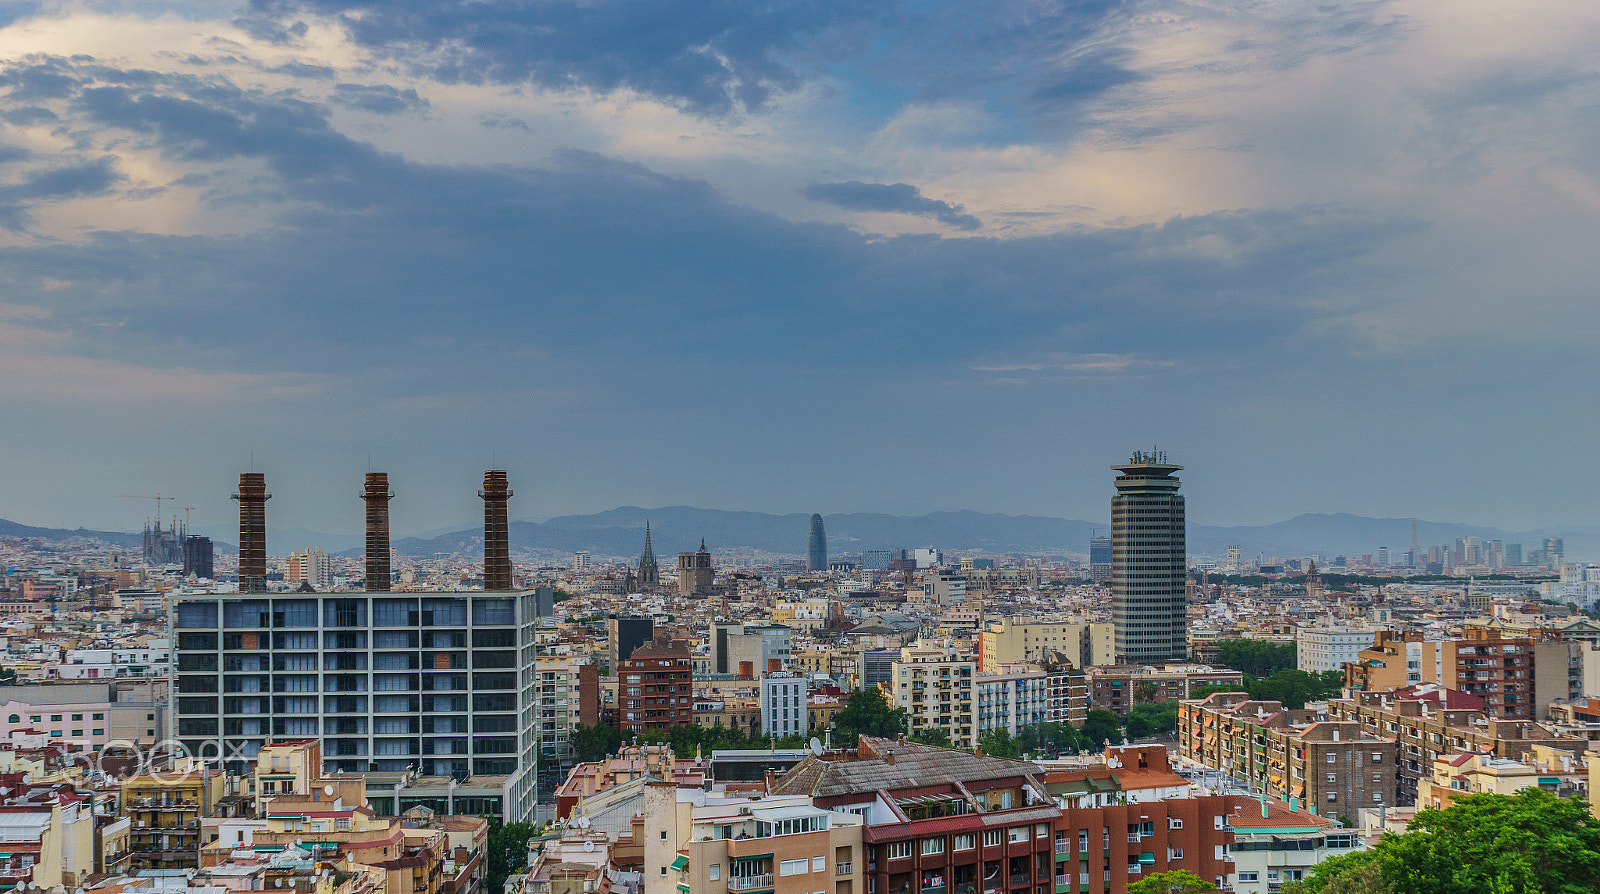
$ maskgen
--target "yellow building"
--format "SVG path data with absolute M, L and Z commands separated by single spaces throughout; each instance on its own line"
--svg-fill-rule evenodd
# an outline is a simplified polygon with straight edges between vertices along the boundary
M 131 870 L 197 867 L 201 818 L 210 814 L 226 791 L 222 770 L 206 768 L 197 761 L 191 761 L 172 770 L 130 777 L 123 782 L 122 814 L 131 820 Z
M 1023 662 L 1038 663 L 1046 661 L 1052 651 L 1061 653 L 1077 668 L 1114 663 L 1114 625 L 1107 623 L 1091 623 L 1080 621 L 1015 621 L 1000 619 L 979 632 L 979 668 L 985 672 L 1003 665 Z

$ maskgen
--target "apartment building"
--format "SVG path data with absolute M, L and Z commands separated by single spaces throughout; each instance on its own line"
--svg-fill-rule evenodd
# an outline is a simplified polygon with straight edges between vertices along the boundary
M 1081 621 L 1044 621 L 1001 619 L 980 630 L 977 651 L 980 671 L 993 672 L 1001 666 L 1021 662 L 1041 663 L 1050 661 L 1053 653 L 1060 653 L 1075 667 L 1114 663 L 1114 625 L 1110 623 L 1092 623 Z
M 575 654 L 563 647 L 553 650 L 540 649 L 534 656 L 534 725 L 541 770 L 551 788 L 576 762 L 571 739 L 574 728 L 579 725 L 594 726 L 600 723 L 599 686 L 599 668 L 593 655 Z
M 862 894 L 865 866 L 862 856 L 863 817 L 819 808 L 806 796 L 769 797 L 755 801 L 706 795 L 680 806 L 678 792 L 670 785 L 651 786 L 645 796 L 645 827 L 657 831 L 657 841 L 645 840 L 645 894 L 852 894 Z M 659 870 L 653 873 L 653 847 L 661 847 Z
M 200 819 L 211 814 L 227 790 L 223 770 L 206 767 L 196 760 L 169 771 L 131 776 L 122 783 L 122 813 L 131 823 L 131 870 L 197 867 L 200 842 Z
M 690 724 L 694 719 L 693 664 L 687 645 L 659 634 L 652 642 L 638 647 L 619 667 L 618 727 L 626 736 L 655 731 L 669 731 L 674 726 Z
M 1483 698 L 1483 714 L 1492 719 L 1535 720 L 1546 718 L 1550 701 L 1572 696 L 1572 669 L 1567 643 L 1556 633 L 1543 633 L 1535 637 L 1504 637 L 1491 628 L 1468 626 L 1465 639 L 1423 640 L 1420 633 L 1381 631 L 1371 648 L 1360 651 L 1358 662 L 1345 666 L 1347 687 L 1368 692 L 1391 691 L 1426 682 Z
M 975 661 L 957 658 L 947 647 L 918 645 L 903 647 L 900 661 L 894 662 L 892 670 L 892 704 L 907 712 L 910 733 L 918 733 L 933 728 L 943 728 L 956 748 L 971 748 L 975 746 L 977 735 L 974 686 Z
M 1295 635 L 1297 669 L 1312 673 L 1332 671 L 1342 671 L 1345 664 L 1359 661 L 1361 650 L 1373 647 L 1380 629 L 1371 628 L 1329 625 L 1297 628 Z
M 768 737 L 780 737 L 803 735 L 810 729 L 807 705 L 807 685 L 805 679 L 797 674 L 779 673 L 763 677 L 760 682 L 761 732 Z
M 537 621 L 535 595 L 476 591 L 415 594 L 290 594 L 246 597 L 188 594 L 175 596 L 169 623 L 177 661 L 173 732 L 192 755 L 219 762 L 232 775 L 244 775 L 261 746 L 274 739 L 319 739 L 330 771 L 411 773 L 461 781 L 472 775 L 482 787 L 510 792 L 502 816 L 513 822 L 531 811 L 536 772 L 534 634 Z
M 1083 670 L 1071 668 L 1045 670 L 1029 665 L 1010 665 L 997 668 L 997 672 L 981 673 L 974 678 L 977 695 L 976 731 L 979 736 L 992 729 L 1003 729 L 1015 737 L 1021 727 L 1043 723 L 1081 725 L 1087 714 L 1087 684 Z
M 1351 699 L 1330 699 L 1327 703 L 1328 719 L 1358 723 L 1368 736 L 1396 742 L 1397 763 L 1396 768 L 1397 803 L 1404 806 L 1416 803 L 1419 781 L 1432 773 L 1433 764 L 1440 756 L 1472 751 L 1510 760 L 1522 760 L 1536 745 L 1582 752 L 1586 744 L 1583 740 L 1558 735 L 1547 727 L 1528 721 L 1489 718 L 1480 698 L 1430 685 L 1387 692 L 1353 692 Z
M 166 680 L 147 679 L 139 681 L 49 683 L 40 685 L 0 687 L 0 736 L 8 740 L 17 732 L 32 731 L 49 737 L 50 742 L 70 752 L 96 751 L 113 742 L 131 743 L 146 748 L 154 745 L 166 735 L 168 710 Z
M 1287 710 L 1277 701 L 1251 701 L 1246 693 L 1214 693 L 1203 700 L 1180 701 L 1178 733 L 1181 756 L 1194 763 L 1220 771 L 1269 796 L 1319 815 L 1353 814 L 1358 808 L 1396 805 L 1396 742 L 1368 735 L 1359 722 L 1328 719 L 1310 710 Z
M 1135 701 L 1160 701 L 1188 699 L 1196 688 L 1220 685 L 1242 686 L 1243 674 L 1237 671 L 1205 665 L 1168 664 L 1155 666 L 1125 665 L 1096 666 L 1087 668 L 1090 707 L 1108 710 L 1121 715 L 1131 709 Z
M 772 784 L 773 795 L 809 795 L 818 809 L 863 816 L 867 891 L 877 894 L 975 894 L 976 890 L 1052 894 L 1055 890 L 1055 826 L 1063 813 L 1046 791 L 1036 765 L 886 739 L 860 738 L 854 759 L 825 760 L 811 755 Z
M 1569 752 L 1556 752 L 1555 761 L 1511 760 L 1490 755 L 1469 752 L 1442 756 L 1433 761 L 1432 774 L 1418 784 L 1417 807 L 1448 808 L 1459 796 L 1481 793 L 1510 795 L 1527 788 L 1539 788 L 1559 797 L 1565 797 L 1587 788 L 1587 767 Z

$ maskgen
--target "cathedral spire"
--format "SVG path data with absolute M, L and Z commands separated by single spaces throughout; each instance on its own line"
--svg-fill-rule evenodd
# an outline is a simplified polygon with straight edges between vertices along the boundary
M 638 583 L 641 588 L 652 588 L 659 585 L 659 569 L 657 561 L 653 552 L 650 522 L 647 521 L 645 544 L 638 566 Z

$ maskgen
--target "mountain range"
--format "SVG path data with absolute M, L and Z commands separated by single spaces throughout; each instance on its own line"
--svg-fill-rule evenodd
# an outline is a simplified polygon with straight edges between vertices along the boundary
M 654 550 L 664 569 L 672 566 L 675 553 L 697 549 L 702 538 L 713 553 L 743 548 L 797 556 L 804 555 L 810 515 L 799 512 L 783 515 L 679 506 L 650 509 L 628 506 L 593 514 L 511 522 L 510 537 L 513 550 L 561 554 L 585 550 L 599 557 L 637 557 L 642 549 L 646 521 L 651 523 Z M 830 555 L 859 555 L 863 549 L 933 546 L 957 554 L 1084 555 L 1091 535 L 1109 532 L 1109 524 L 1060 518 L 953 511 L 906 517 L 871 512 L 824 515 Z M 1222 557 L 1230 544 L 1240 544 L 1245 556 L 1364 555 L 1386 545 L 1397 560 L 1411 540 L 1411 519 L 1313 513 L 1268 525 L 1226 527 L 1190 524 L 1187 530 L 1190 555 Z M 1418 521 L 1418 539 L 1423 548 L 1470 536 L 1522 544 L 1527 552 L 1539 547 L 1545 537 L 1564 537 L 1567 558 L 1578 559 L 1600 555 L 1600 528 L 1575 526 L 1517 532 L 1457 523 Z M 401 555 L 482 555 L 482 531 L 476 523 L 446 533 L 398 539 L 393 545 Z M 278 556 L 313 544 L 337 554 L 359 556 L 365 551 L 362 535 L 336 534 L 297 528 L 268 531 L 269 551 Z M 140 547 L 140 534 L 33 527 L 0 519 L 0 537 L 33 537 L 53 541 L 88 538 L 132 548 Z M 219 552 L 234 551 L 217 530 L 209 530 Z

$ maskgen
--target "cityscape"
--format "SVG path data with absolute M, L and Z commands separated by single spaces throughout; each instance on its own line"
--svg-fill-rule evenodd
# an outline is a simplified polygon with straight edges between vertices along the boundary
M 1323 0 L 1301 3 L 600 0 L 40 0 L 0 6 L 0 721 L 0 894 L 1595 894 L 1600 888 L 1600 478 L 1570 459 L 1600 439 L 1595 299 L 1600 235 L 1600 4 Z

